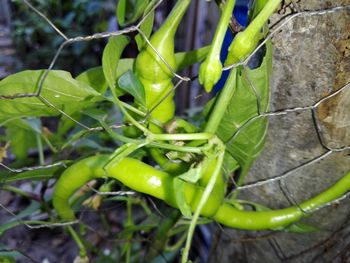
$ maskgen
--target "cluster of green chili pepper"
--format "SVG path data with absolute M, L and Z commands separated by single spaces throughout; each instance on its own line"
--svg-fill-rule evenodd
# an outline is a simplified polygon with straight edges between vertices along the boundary
M 148 194 L 164 201 L 174 207 L 178 207 L 174 185 L 174 177 L 165 172 L 156 169 L 136 159 L 130 158 L 125 158 L 119 162 L 109 164 L 107 170 L 103 169 L 110 157 L 104 155 L 100 155 L 81 160 L 70 167 L 62 174 L 56 185 L 53 198 L 54 207 L 61 218 L 67 220 L 75 220 L 75 215 L 69 204 L 69 198 L 82 186 L 93 179 L 110 177 L 115 179 L 124 185 L 139 192 Z M 316 196 L 296 206 L 278 210 L 258 211 L 260 212 L 240 210 L 235 207 L 228 201 L 223 200 L 223 187 L 220 187 L 221 181 L 217 185 L 213 190 L 210 197 L 200 212 L 201 216 L 211 218 L 217 222 L 229 227 L 252 230 L 256 230 L 271 229 L 288 225 L 295 222 L 308 213 L 327 203 L 344 195 L 350 188 L 350 172 L 349 172 L 330 188 Z M 196 210 L 199 201 L 203 195 L 204 187 L 198 184 L 186 183 L 185 190 L 185 197 L 188 204 L 190 204 L 192 211 Z M 212 171 L 209 169 L 207 174 L 210 175 Z
M 162 133 L 164 129 L 165 124 L 174 118 L 175 109 L 174 96 L 174 86 L 172 82 L 174 75 L 174 71 L 182 67 L 180 59 L 176 57 L 174 49 L 174 39 L 178 26 L 182 19 L 191 1 L 189 0 L 179 0 L 167 18 L 161 26 L 151 37 L 148 44 L 141 51 L 137 57 L 134 66 L 134 71 L 143 85 L 145 93 L 146 108 L 150 112 L 150 116 L 153 121 L 149 123 L 148 127 L 151 132 L 158 133 Z M 160 149 L 152 148 L 148 151 L 155 161 L 165 170 L 172 173 L 180 173 L 189 168 L 187 163 L 175 163 L 168 159 Z M 201 55 L 197 57 L 194 52 L 191 56 L 195 59 L 186 62 L 192 64 L 201 59 Z M 189 127 L 193 133 L 195 129 L 186 123 L 185 131 Z M 186 121 L 179 119 L 174 122 L 179 124 Z
M 350 172 L 327 190 L 312 198 L 296 206 L 278 210 L 256 211 L 248 211 L 238 208 L 231 204 L 229 200 L 225 200 L 226 181 L 222 173 L 222 164 L 225 147 L 222 142 L 215 137 L 216 130 L 225 110 L 215 111 L 214 109 L 204 130 L 215 138 L 218 143 L 213 146 L 220 145 L 218 153 L 214 153 L 204 147 L 210 145 L 209 138 L 207 144 L 201 139 L 196 139 L 186 146 L 198 147 L 202 146 L 206 149 L 195 157 L 199 158 L 186 163 L 182 161 L 179 165 L 170 164 L 162 151 L 156 148 L 150 148 L 150 153 L 162 168 L 157 169 L 139 160 L 129 157 L 115 158 L 105 155 L 98 155 L 78 161 L 63 173 L 56 184 L 53 196 L 53 204 L 59 216 L 65 220 L 74 220 L 75 216 L 69 202 L 71 196 L 83 185 L 93 179 L 100 178 L 114 178 L 122 184 L 136 191 L 150 195 L 162 200 L 173 207 L 178 208 L 183 212 L 184 204 L 179 201 L 179 189 L 175 186 L 178 179 L 174 174 L 182 174 L 187 170 L 192 171 L 199 168 L 194 166 L 195 162 L 203 166 L 199 173 L 198 180 L 189 181 L 183 180 L 182 199 L 191 211 L 229 227 L 252 230 L 272 229 L 289 225 L 298 220 L 307 213 L 345 194 L 350 188 Z M 144 87 L 146 106 L 154 122 L 149 122 L 145 141 L 160 137 L 151 135 L 163 133 L 165 124 L 174 118 L 175 106 L 173 99 L 174 93 L 172 80 L 174 73 L 180 66 L 174 52 L 174 35 L 181 20 L 191 1 L 187 0 L 178 0 L 173 10 L 157 32 L 152 35 L 149 41 L 151 45 L 146 45 L 137 57 L 134 66 L 134 71 Z M 260 5 L 258 13 L 254 15 L 254 20 L 244 32 L 238 34 L 232 44 L 226 63 L 235 63 L 250 54 L 257 44 L 261 36 L 260 30 L 280 2 L 279 0 L 260 0 L 265 3 Z M 221 75 L 222 66 L 218 56 L 225 31 L 235 3 L 235 0 L 228 0 L 223 8 L 223 14 L 212 44 L 207 57 L 200 69 L 199 79 L 207 91 L 211 89 Z M 184 130 L 190 135 L 196 132 L 196 128 L 181 120 L 174 120 L 175 126 Z M 234 88 L 223 90 L 220 102 L 228 103 L 234 92 Z M 236 72 L 234 68 L 228 79 L 229 83 L 235 83 Z

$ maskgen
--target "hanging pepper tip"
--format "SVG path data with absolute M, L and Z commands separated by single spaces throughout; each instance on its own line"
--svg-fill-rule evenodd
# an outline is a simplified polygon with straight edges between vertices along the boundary
M 210 63 L 208 62 L 209 60 L 205 60 L 200 67 L 199 74 L 199 83 L 204 86 L 205 91 L 208 93 L 212 91 L 213 86 L 217 83 L 221 76 L 222 72 L 222 65 L 219 59 L 215 60 L 210 60 Z

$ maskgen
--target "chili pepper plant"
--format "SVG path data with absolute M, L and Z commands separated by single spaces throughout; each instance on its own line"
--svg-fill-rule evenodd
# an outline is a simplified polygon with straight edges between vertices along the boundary
M 259 118 L 259 114 L 269 110 L 269 80 L 272 64 L 272 46 L 268 36 L 267 19 L 279 8 L 280 0 L 257 0 L 251 7 L 248 26 L 236 35 L 229 49 L 225 65 L 220 60 L 220 53 L 225 33 L 229 26 L 235 4 L 234 0 L 218 1 L 221 16 L 211 43 L 197 50 L 174 52 L 174 40 L 178 27 L 190 4 L 191 0 L 178 0 L 165 20 L 157 30 L 153 29 L 157 1 L 135 1 L 134 5 L 122 0 L 117 5 L 118 24 L 125 29 L 110 34 L 101 59 L 101 66 L 89 69 L 74 77 L 68 72 L 54 69 L 44 70 L 25 70 L 9 76 L 0 82 L 0 119 L 6 133 L 3 137 L 15 159 L 1 174 L 2 188 L 20 195 L 26 194 L 9 184 L 21 180 L 39 181 L 43 183 L 38 210 L 47 215 L 46 220 L 17 220 L 0 226 L 0 234 L 19 224 L 59 226 L 67 230 L 78 246 L 80 259 L 93 258 L 105 263 L 104 254 L 95 251 L 85 236 L 88 227 L 80 220 L 85 206 L 97 209 L 109 201 L 125 204 L 116 208 L 123 221 L 122 233 L 115 233 L 125 242 L 113 244 L 111 258 L 124 262 L 152 262 L 163 253 L 170 260 L 180 255 L 182 263 L 187 262 L 196 225 L 215 222 L 226 227 L 248 230 L 305 231 L 315 230 L 299 222 L 301 218 L 323 205 L 345 194 L 350 189 L 350 173 L 322 193 L 296 206 L 275 210 L 238 198 L 237 186 L 241 185 L 254 161 L 263 149 L 268 123 L 266 118 Z M 203 86 L 203 92 L 210 92 L 225 69 L 230 72 L 223 89 L 206 104 L 201 112 L 194 116 L 175 116 L 174 94 L 181 84 L 195 79 L 179 76 L 178 72 L 200 62 L 198 79 Z M 265 51 L 258 67 L 251 68 L 246 64 L 258 46 Z M 123 50 L 135 42 L 138 50 L 136 57 L 126 58 L 122 56 Z M 75 41 L 68 39 L 61 47 Z M 136 240 L 146 236 L 148 242 Z M 28 165 L 32 169 L 16 169 Z M 101 211 L 101 221 L 106 220 Z

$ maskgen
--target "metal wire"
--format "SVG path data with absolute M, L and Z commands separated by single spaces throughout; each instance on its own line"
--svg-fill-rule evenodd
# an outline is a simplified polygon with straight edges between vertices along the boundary
M 49 107 L 54 109 L 84 129 L 88 132 L 104 131 L 103 127 L 89 127 L 75 119 L 71 116 L 56 106 L 46 98 L 41 95 L 44 88 L 45 81 L 49 73 L 54 67 L 63 49 L 73 43 L 80 42 L 84 42 L 137 32 L 143 37 L 145 41 L 160 59 L 178 81 L 172 90 L 167 93 L 158 104 L 147 113 L 145 120 L 149 118 L 151 112 L 161 104 L 173 91 L 179 87 L 182 82 L 190 82 L 192 77 L 179 75 L 152 45 L 150 41 L 142 31 L 140 27 L 150 14 L 161 4 L 162 0 L 157 2 L 149 13 L 145 15 L 137 25 L 128 27 L 122 30 L 111 32 L 101 32 L 86 36 L 77 36 L 69 39 L 52 21 L 36 8 L 28 0 L 22 0 L 24 4 L 46 21 L 63 39 L 63 41 L 57 50 L 49 65 L 40 78 L 38 86 L 33 93 L 6 95 L 0 95 L 0 99 L 9 100 L 36 97 Z M 248 75 L 245 80 L 248 82 L 249 86 L 256 96 L 258 113 L 240 127 L 231 137 L 226 143 L 233 143 L 238 135 L 244 131 L 244 129 L 259 119 L 290 114 L 305 111 L 311 111 L 314 116 L 314 125 L 318 134 L 320 143 L 326 150 L 323 154 L 296 167 L 280 175 L 267 179 L 262 180 L 237 187 L 236 190 L 240 190 L 257 187 L 277 181 L 281 182 L 299 170 L 322 160 L 334 153 L 350 150 L 350 146 L 345 146 L 341 148 L 332 148 L 325 143 L 315 111 L 320 104 L 339 94 L 345 90 L 350 88 L 350 83 L 348 83 L 338 90 L 324 97 L 312 105 L 307 106 L 290 108 L 272 112 L 261 112 L 260 105 L 260 97 Z M 235 67 L 242 66 L 246 66 L 248 62 L 261 47 L 291 21 L 298 17 L 309 17 L 319 15 L 330 14 L 349 9 L 350 5 L 323 10 L 298 12 L 286 17 L 277 26 L 272 29 L 268 35 L 247 58 L 240 62 L 224 67 L 223 71 L 229 70 Z M 59 162 L 53 164 L 15 169 L 11 168 L 4 164 L 0 163 L 2 167 L 13 173 L 18 173 L 26 171 L 40 170 L 57 166 L 64 166 L 64 163 Z M 59 222 L 36 225 L 29 225 L 24 222 L 22 223 L 30 229 L 43 228 L 61 227 L 78 223 L 79 220 L 68 222 Z M 132 195 L 136 192 L 130 191 L 100 192 L 92 188 L 95 193 L 99 195 Z M 343 196 L 316 209 L 318 210 L 339 202 L 347 198 L 350 194 L 348 193 Z M 0 207 L 16 218 L 16 214 L 0 203 Z M 289 199 L 296 205 L 298 204 L 288 191 L 284 191 Z M 126 124 L 115 124 L 110 128 L 117 128 L 124 127 Z

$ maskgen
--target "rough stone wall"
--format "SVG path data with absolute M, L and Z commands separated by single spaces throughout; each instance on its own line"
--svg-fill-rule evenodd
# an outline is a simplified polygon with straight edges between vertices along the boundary
M 340 88 L 350 81 L 350 8 L 335 13 L 306 17 L 298 17 L 287 24 L 273 39 L 274 50 L 273 71 L 271 86 L 271 111 L 312 105 L 323 97 Z M 315 233 L 300 234 L 268 231 L 258 232 L 221 229 L 217 231 L 209 262 L 291 262 L 349 262 L 350 233 L 349 222 L 350 202 L 349 198 L 337 204 L 320 210 L 303 221 L 319 228 Z M 324 145 L 330 148 L 340 148 L 350 145 L 350 87 L 337 96 L 323 102 L 316 108 L 314 119 L 310 111 L 303 111 L 269 118 L 269 129 L 266 147 L 249 174 L 247 183 L 280 175 L 326 152 L 316 131 L 315 122 L 318 126 Z M 272 208 L 279 208 L 289 206 L 290 202 L 286 196 L 297 202 L 307 199 L 326 189 L 341 177 L 345 172 L 350 170 L 350 157 L 348 152 L 332 153 L 320 161 L 293 172 L 281 183 L 277 182 L 242 191 L 239 198 L 258 202 Z M 294 5 L 299 11 L 324 9 L 343 5 L 350 5 L 350 1 L 331 1 L 311 0 L 309 1 L 299 1 Z M 283 15 L 275 15 L 275 22 Z

